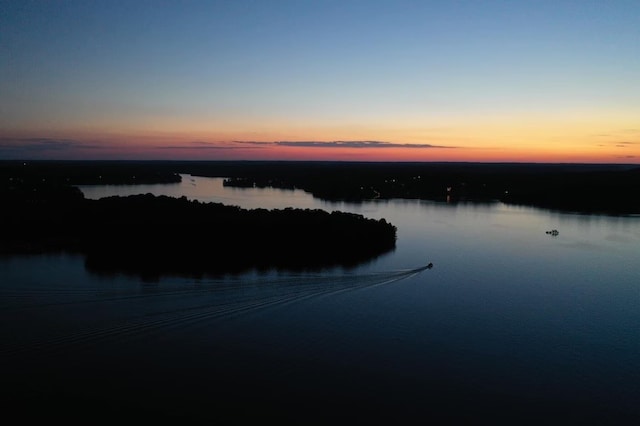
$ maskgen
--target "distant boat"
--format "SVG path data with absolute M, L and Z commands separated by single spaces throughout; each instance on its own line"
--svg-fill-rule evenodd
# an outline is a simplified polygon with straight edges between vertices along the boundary
M 426 267 L 427 269 L 431 269 L 433 267 L 433 263 L 430 262 Z
M 550 231 L 546 231 L 546 235 L 547 234 L 555 236 L 559 235 L 559 231 L 555 229 L 554 229 Z

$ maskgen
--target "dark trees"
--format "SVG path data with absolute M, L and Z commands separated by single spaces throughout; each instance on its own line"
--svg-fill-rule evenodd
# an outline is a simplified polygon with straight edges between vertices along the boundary
M 164 274 L 201 275 L 244 271 L 251 268 L 267 269 L 272 268 L 302 269 L 355 265 L 395 248 L 396 228 L 383 220 L 374 220 L 350 213 L 295 209 L 273 210 L 247 210 L 215 203 L 205 203 L 148 194 L 144 195 L 87 200 L 67 186 L 57 186 L 36 190 L 22 188 L 4 192 L 4 207 L 0 213 L 5 229 L 0 238 L 0 252 L 7 254 L 18 253 L 38 253 L 56 251 L 73 251 L 86 254 L 86 266 L 97 273 L 123 272 L 152 277 Z

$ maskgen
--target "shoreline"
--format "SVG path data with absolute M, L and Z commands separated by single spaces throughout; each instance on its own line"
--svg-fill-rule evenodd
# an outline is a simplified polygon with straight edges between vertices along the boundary
M 360 202 L 375 199 L 415 199 L 448 202 L 491 202 L 495 200 L 511 205 L 523 205 L 558 211 L 587 214 L 626 215 L 640 215 L 640 199 L 634 195 L 640 193 L 640 165 L 628 164 L 502 163 L 405 163 L 244 161 L 0 161 L 0 179 L 3 186 L 19 180 L 28 184 L 41 184 L 43 180 L 55 185 L 124 185 L 170 183 L 180 183 L 180 174 L 190 174 L 194 176 L 226 178 L 225 185 L 240 188 L 249 187 L 303 190 L 322 200 Z

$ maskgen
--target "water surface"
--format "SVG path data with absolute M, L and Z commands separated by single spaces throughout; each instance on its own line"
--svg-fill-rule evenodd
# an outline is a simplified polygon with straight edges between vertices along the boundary
M 640 218 L 582 215 L 498 204 L 451 204 L 412 200 L 380 200 L 355 204 L 324 202 L 302 191 L 224 188 L 221 179 L 184 176 L 180 184 L 81 187 L 88 198 L 149 192 L 254 208 L 297 207 L 349 211 L 390 221 L 399 228 L 396 250 L 351 270 L 334 269 L 308 274 L 267 271 L 198 280 L 167 276 L 156 283 L 145 283 L 132 276 L 98 277 L 85 271 L 82 257 L 66 254 L 0 259 L 3 368 L 30 390 L 45 396 L 61 392 L 107 407 L 128 405 L 141 411 L 216 418 L 216 413 L 332 420 L 341 412 L 342 420 L 407 419 L 493 420 L 511 424 L 576 424 L 581 423 L 632 424 L 639 419 L 640 363 Z M 434 269 L 418 270 L 430 261 Z M 557 237 L 545 232 L 557 228 Z

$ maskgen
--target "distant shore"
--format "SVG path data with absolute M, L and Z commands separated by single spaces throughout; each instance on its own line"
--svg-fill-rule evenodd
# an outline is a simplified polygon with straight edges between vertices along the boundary
M 640 166 L 631 164 L 549 164 L 527 163 L 386 163 L 340 162 L 232 161 L 0 161 L 0 179 L 5 186 L 11 178 L 39 185 L 44 178 L 52 185 L 115 184 L 146 184 L 180 182 L 180 174 L 226 178 L 225 185 L 236 187 L 269 187 L 285 189 L 302 189 L 321 199 L 336 201 L 341 200 L 356 202 L 374 199 L 420 199 L 451 203 L 462 202 L 501 202 L 514 205 L 525 205 L 569 212 L 626 215 L 640 215 Z

